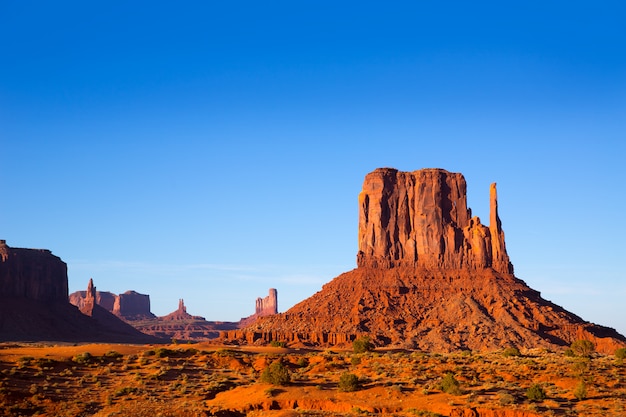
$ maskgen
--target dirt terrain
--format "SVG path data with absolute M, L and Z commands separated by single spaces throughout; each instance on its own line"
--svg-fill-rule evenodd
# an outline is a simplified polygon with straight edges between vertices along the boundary
M 544 416 L 626 416 L 626 365 L 613 355 L 593 354 L 591 358 L 568 356 L 561 351 L 530 350 L 517 357 L 506 351 L 483 353 L 464 351 L 442 354 L 403 350 L 377 350 L 357 354 L 352 350 L 311 350 L 274 347 L 233 347 L 204 344 L 163 346 L 103 344 L 71 345 L 32 345 L 0 344 L 0 416 L 234 416 L 457 416 L 519 417 Z M 261 381 L 264 370 L 278 361 L 288 370 L 290 382 L 285 385 L 274 385 Z M 354 391 L 345 391 L 339 380 L 346 374 L 353 374 L 359 379 Z M 545 399 L 529 400 L 527 390 L 537 383 L 545 394 Z M 452 389 L 443 386 L 446 379 L 453 379 L 458 384 Z

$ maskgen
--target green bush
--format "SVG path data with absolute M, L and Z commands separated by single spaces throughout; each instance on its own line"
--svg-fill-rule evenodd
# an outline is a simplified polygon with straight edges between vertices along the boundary
M 503 353 L 502 353 L 504 357 L 517 357 L 521 356 L 521 353 L 518 348 L 514 347 L 509 347 L 505 349 L 504 349 Z
M 361 357 L 357 356 L 352 356 L 351 359 L 351 364 L 357 366 L 355 365 L 359 365 L 361 362 Z
M 364 336 L 355 340 L 353 343 L 353 349 L 354 353 L 363 353 L 371 351 L 374 349 L 374 345 L 372 344 L 370 339 L 369 336 Z
M 626 348 L 617 348 L 614 354 L 616 358 L 622 360 L 626 359 Z
M 454 395 L 461 395 L 460 385 L 458 381 L 457 381 L 452 373 L 447 373 L 440 382 L 439 387 L 443 392 Z
M 575 355 L 581 357 L 590 357 L 595 350 L 594 344 L 590 341 L 581 339 L 582 340 L 577 340 L 573 342 L 570 346 L 570 348 Z
M 91 362 L 94 359 L 92 355 L 88 352 L 84 352 L 73 357 L 72 360 L 73 361 L 80 364 L 87 364 Z
M 285 348 L 286 347 L 286 343 L 283 341 L 275 341 L 275 340 L 270 342 L 270 346 L 273 347 Z
M 114 350 L 110 350 L 103 355 L 108 358 L 115 359 L 119 358 L 123 356 L 122 354 Z
M 543 389 L 541 385 L 537 384 L 533 384 L 533 385 L 529 387 L 526 391 L 526 397 L 532 401 L 542 401 L 546 398 L 546 394 L 544 389 Z
M 281 361 L 276 361 L 264 369 L 260 377 L 261 381 L 275 385 L 287 385 L 291 381 L 291 377 L 288 369 Z
M 359 381 L 357 376 L 351 373 L 345 373 L 340 376 L 338 387 L 340 391 L 346 392 L 350 392 L 358 390 L 360 385 Z
M 574 390 L 573 394 L 578 400 L 582 400 L 586 398 L 587 396 L 587 387 L 585 382 L 581 380 L 577 385 Z

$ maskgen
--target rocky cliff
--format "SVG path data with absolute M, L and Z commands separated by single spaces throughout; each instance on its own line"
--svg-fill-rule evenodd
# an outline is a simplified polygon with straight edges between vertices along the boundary
M 244 329 L 221 332 L 225 340 L 253 343 L 263 343 L 275 340 L 288 342 L 293 345 L 324 345 L 347 344 L 361 335 L 369 335 L 376 344 L 436 351 L 449 351 L 461 349 L 491 350 L 509 346 L 524 348 L 565 346 L 578 339 L 588 339 L 595 343 L 599 351 L 612 353 L 616 347 L 626 346 L 626 338 L 612 329 L 590 323 L 550 302 L 513 275 L 513 268 L 507 254 L 498 208 L 496 185 L 492 184 L 490 190 L 490 218 L 487 227 L 467 209 L 465 180 L 461 174 L 433 168 L 407 173 L 387 168 L 376 170 L 366 176 L 359 198 L 359 216 L 357 268 L 341 275 L 323 286 L 322 290 L 283 313 L 260 318 Z
M 399 266 L 451 269 L 479 269 L 490 268 L 503 273 L 512 273 L 513 269 L 506 252 L 503 233 L 498 215 L 496 185 L 491 185 L 491 209 L 489 226 L 483 225 L 478 217 L 472 217 L 467 205 L 465 177 L 458 173 L 451 173 L 441 169 L 427 169 L 411 172 L 401 172 L 394 169 L 384 168 L 373 171 L 366 176 L 359 198 L 359 215 L 357 264 L 361 267 L 374 267 L 389 268 Z
M 59 257 L 53 255 L 49 250 L 37 249 L 12 248 L 7 245 L 5 240 L 0 240 L 0 297 L 23 298 L 36 301 L 57 302 L 66 302 L 68 297 L 67 266 Z
M 65 263 L 48 250 L 14 248 L 7 246 L 5 240 L 0 240 L 0 341 L 65 341 L 80 342 L 84 341 L 148 343 L 158 342 L 159 339 L 140 333 L 104 310 L 100 311 L 95 301 L 95 288 L 91 282 L 82 309 L 90 314 L 84 314 L 68 302 L 67 268 Z

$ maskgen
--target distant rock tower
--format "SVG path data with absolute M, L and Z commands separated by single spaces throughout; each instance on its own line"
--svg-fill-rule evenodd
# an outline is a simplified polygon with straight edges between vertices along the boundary
M 278 311 L 277 306 L 277 290 L 270 287 L 268 296 L 264 298 L 259 297 L 256 299 L 256 303 L 255 316 L 264 316 L 268 315 L 277 314 Z

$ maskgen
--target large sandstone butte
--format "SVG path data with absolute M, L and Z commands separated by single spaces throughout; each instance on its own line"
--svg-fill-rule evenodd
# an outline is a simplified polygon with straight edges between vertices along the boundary
M 69 341 L 128 342 L 141 343 L 156 342 L 160 339 L 140 333 L 103 309 L 93 307 L 94 302 L 84 308 L 83 313 L 68 302 L 67 266 L 61 259 L 45 249 L 29 249 L 9 247 L 4 240 L 0 240 L 0 341 Z
M 410 172 L 385 168 L 375 170 L 366 176 L 359 198 L 359 215 L 357 268 L 335 278 L 314 295 L 281 314 L 260 318 L 253 324 L 241 330 L 222 332 L 222 338 L 236 342 L 261 343 L 277 340 L 297 345 L 328 345 L 345 344 L 362 335 L 369 335 L 377 345 L 415 348 L 431 351 L 449 351 L 461 349 L 492 350 L 508 346 L 525 348 L 565 346 L 578 339 L 588 339 L 595 343 L 599 351 L 611 353 L 618 347 L 626 346 L 626 338 L 613 329 L 592 324 L 546 300 L 515 276 L 507 253 L 498 210 L 496 186 L 491 184 L 489 226 L 483 225 L 467 207 L 465 178 L 460 174 L 438 169 L 426 169 Z

